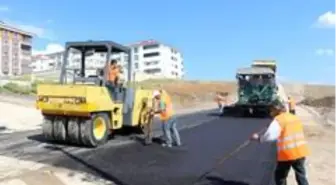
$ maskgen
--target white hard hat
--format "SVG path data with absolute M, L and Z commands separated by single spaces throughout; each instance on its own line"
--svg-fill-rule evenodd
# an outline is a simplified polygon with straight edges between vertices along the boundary
M 154 90 L 153 93 L 153 98 L 161 94 L 159 90 Z

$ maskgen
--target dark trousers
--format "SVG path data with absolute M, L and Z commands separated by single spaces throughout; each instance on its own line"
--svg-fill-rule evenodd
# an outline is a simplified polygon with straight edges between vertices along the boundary
M 295 175 L 296 180 L 298 185 L 309 185 L 306 175 L 305 164 L 305 158 L 301 158 L 299 159 L 291 161 L 279 162 L 278 161 L 277 166 L 275 172 L 275 181 L 276 185 L 287 185 L 286 180 L 291 167 L 294 169 Z
M 111 98 L 115 101 L 122 101 L 122 99 L 121 94 L 123 94 L 119 91 L 121 91 L 121 87 L 119 87 L 119 85 L 112 82 L 108 81 L 106 85 L 106 86 L 108 89 L 110 93 Z
M 295 109 L 289 111 L 290 113 L 295 115 L 296 113 Z

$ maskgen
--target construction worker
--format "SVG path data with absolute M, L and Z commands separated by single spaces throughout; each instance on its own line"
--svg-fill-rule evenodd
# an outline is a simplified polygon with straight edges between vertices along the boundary
M 118 97 L 118 89 L 119 91 L 118 85 L 119 77 L 120 73 L 117 60 L 113 59 L 112 59 L 110 63 L 111 64 L 107 66 L 108 68 L 108 73 L 107 86 L 109 89 L 112 97 L 115 101 Z
M 160 90 L 155 90 L 153 93 L 153 101 L 154 101 L 158 104 L 158 108 L 153 111 L 152 113 L 153 115 L 158 114 L 160 115 L 160 119 L 162 122 L 162 128 L 165 138 L 166 141 L 161 145 L 164 146 L 172 147 L 173 142 L 174 143 L 178 146 L 182 145 L 181 144 L 180 136 L 176 126 L 177 122 L 176 118 L 174 115 L 171 98 L 170 97 L 166 92 L 161 94 Z M 172 136 L 173 134 L 173 138 L 172 140 Z
M 271 116 L 275 118 L 273 120 L 264 134 L 260 136 L 259 134 L 253 134 L 251 138 L 253 140 L 257 140 L 260 142 L 277 141 L 277 166 L 274 174 L 276 185 L 286 185 L 286 179 L 288 175 L 291 166 L 294 170 L 296 179 L 298 185 L 309 185 L 306 175 L 305 162 L 306 158 L 310 152 L 309 151 L 306 141 L 304 137 L 303 129 L 303 125 L 301 121 L 297 116 L 290 113 L 286 111 L 284 104 L 279 101 L 274 101 L 274 102 L 271 108 Z
M 227 93 L 219 92 L 217 92 L 216 95 L 215 100 L 217 103 L 219 108 L 219 112 L 222 113 L 223 113 L 224 108 L 227 103 Z
M 295 102 L 293 98 L 292 97 L 288 97 L 288 102 L 289 112 L 293 114 L 296 114 L 295 107 Z
M 109 66 L 108 67 L 108 82 L 115 86 L 116 85 L 117 85 L 119 78 L 120 72 L 120 68 L 119 68 L 117 60 L 113 59 L 112 59 Z

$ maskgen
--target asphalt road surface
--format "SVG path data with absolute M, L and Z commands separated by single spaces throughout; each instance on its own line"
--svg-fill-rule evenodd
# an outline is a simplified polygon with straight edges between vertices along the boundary
M 219 117 L 210 113 L 214 110 L 178 116 L 179 128 L 187 128 L 180 131 L 183 146 L 179 148 L 164 148 L 155 143 L 150 146 L 143 146 L 139 141 L 130 141 L 126 136 L 121 136 L 101 147 L 93 149 L 80 148 L 55 144 L 47 144 L 39 135 L 40 131 L 26 132 L 7 134 L 0 134 L 0 139 L 2 143 L 0 147 L 0 155 L 14 157 L 26 160 L 34 161 L 86 172 L 113 181 L 119 185 L 187 185 L 192 183 L 201 175 L 210 169 L 225 155 L 229 153 L 249 138 L 252 133 L 260 130 L 269 124 L 270 120 L 263 119 Z M 257 143 L 251 143 L 225 162 L 205 178 L 196 184 L 229 185 L 269 185 L 273 184 L 272 177 L 272 172 L 275 166 L 275 148 L 274 143 L 259 144 Z M 156 132 L 160 131 L 159 124 L 156 124 Z

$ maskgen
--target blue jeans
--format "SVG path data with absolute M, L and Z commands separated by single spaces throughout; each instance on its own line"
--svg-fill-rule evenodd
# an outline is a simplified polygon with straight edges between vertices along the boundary
M 171 145 L 174 143 L 179 146 L 181 145 L 181 142 L 179 133 L 176 126 L 177 122 L 176 117 L 172 116 L 171 118 L 166 121 L 165 120 L 162 124 L 162 129 L 166 140 L 166 144 L 169 146 L 173 146 Z M 173 140 L 174 138 L 174 142 Z

